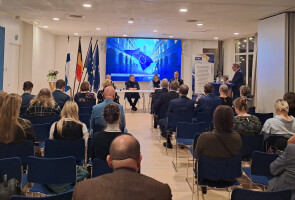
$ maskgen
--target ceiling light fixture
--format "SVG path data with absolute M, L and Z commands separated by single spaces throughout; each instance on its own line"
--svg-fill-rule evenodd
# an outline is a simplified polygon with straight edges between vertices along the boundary
M 202 23 L 198 23 L 198 24 L 196 25 L 200 27 L 204 25 Z
M 34 24 L 39 24 L 39 22 L 35 21 L 34 20 Z
M 159 32 L 157 30 L 153 30 L 154 34 L 155 33 Z
M 96 28 L 97 31 L 98 29 L 98 31 L 102 29 L 100 28 Z
M 171 35 L 172 36 L 168 36 L 171 38 L 175 37 Z
M 55 21 L 59 21 L 61 19 L 59 18 L 51 18 Z
M 48 26 L 43 26 L 43 28 L 48 28 Z
M 76 33 L 75 31 L 74 35 L 78 35 L 77 31 Z
M 235 33 L 233 34 L 235 35 L 239 35 L 239 33 L 237 32 Z
M 124 34 L 123 37 L 126 37 L 128 35 Z
M 83 7 L 88 8 L 92 7 L 92 5 L 90 4 L 83 4 Z
M 218 40 L 219 38 L 218 37 L 214 37 L 214 40 Z
M 128 21 L 129 24 L 133 24 L 134 23 L 133 18 L 129 18 L 131 19 L 129 20 Z
M 186 13 L 188 10 L 189 9 L 183 8 L 179 10 L 179 12 Z

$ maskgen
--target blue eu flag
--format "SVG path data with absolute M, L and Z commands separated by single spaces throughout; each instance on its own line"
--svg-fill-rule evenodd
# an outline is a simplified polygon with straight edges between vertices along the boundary
M 99 64 L 99 56 L 98 47 L 97 45 L 94 55 L 93 64 L 95 72 L 94 79 L 94 92 L 97 92 L 99 88 L 100 83 L 100 79 Z
M 94 79 L 93 70 L 93 55 L 92 48 L 92 44 L 91 42 L 89 49 L 87 64 L 88 80 L 88 81 L 90 84 L 90 88 L 92 88 L 93 83 Z
M 130 55 L 132 56 L 138 60 L 140 64 L 142 69 L 144 70 L 149 67 L 152 62 L 153 64 L 153 60 L 147 55 L 140 51 L 140 48 L 139 48 L 135 50 L 124 50 L 125 53 Z

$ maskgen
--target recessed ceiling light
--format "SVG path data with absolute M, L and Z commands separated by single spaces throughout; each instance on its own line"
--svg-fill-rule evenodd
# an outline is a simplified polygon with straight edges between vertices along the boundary
M 124 37 L 128 36 L 124 34 L 123 37 Z
M 96 30 L 101 30 L 101 28 L 96 28 Z
M 34 20 L 34 24 L 39 24 L 39 22 L 35 21 Z
M 178 11 L 184 13 L 188 11 L 188 9 L 184 8 L 183 8 Z
M 76 33 L 75 31 L 74 35 L 78 35 L 77 31 Z
M 214 40 L 218 40 L 219 38 L 218 37 L 214 37 Z
M 43 26 L 43 28 L 48 28 L 48 26 Z
M 133 18 L 129 18 L 131 19 L 129 20 L 128 21 L 129 24 L 133 24 L 134 23 Z
M 61 19 L 59 18 L 51 18 L 55 21 L 59 21 Z
M 197 26 L 201 26 L 200 27 L 204 25 L 202 23 L 198 23 Z
M 89 8 L 93 6 L 90 4 L 83 4 L 83 7 Z
M 238 35 L 240 34 L 236 32 L 235 34 L 234 32 L 234 35 Z
M 172 36 L 168 36 L 171 38 L 175 37 L 171 35 Z
M 155 30 L 153 30 L 154 33 L 155 31 L 155 33 L 159 31 Z

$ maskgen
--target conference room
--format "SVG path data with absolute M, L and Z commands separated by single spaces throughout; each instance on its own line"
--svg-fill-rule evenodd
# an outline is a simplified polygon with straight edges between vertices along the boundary
M 291 0 L 218 0 L 182 0 L 73 0 L 69 1 L 47 0 L 0 0 L 0 199 L 176 199 L 206 199 L 210 200 L 237 199 L 295 199 L 295 176 L 290 174 L 290 184 L 282 177 L 286 172 L 274 173 L 278 163 L 287 157 L 287 153 L 294 146 L 295 120 L 293 124 L 295 112 L 295 2 Z M 295 165 L 289 153 L 290 171 L 294 170 Z M 13 191 L 7 192 L 7 184 Z

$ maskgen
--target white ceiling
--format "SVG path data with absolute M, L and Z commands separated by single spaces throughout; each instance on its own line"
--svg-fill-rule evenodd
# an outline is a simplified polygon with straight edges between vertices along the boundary
M 4 12 L 10 15 L 19 16 L 21 20 L 31 23 L 38 20 L 40 28 L 45 25 L 49 26 L 48 31 L 57 35 L 72 35 L 76 32 L 83 36 L 121 36 L 125 34 L 131 37 L 167 38 L 172 34 L 175 38 L 188 39 L 202 39 L 211 40 L 215 37 L 222 39 L 232 38 L 234 32 L 238 32 L 242 35 L 248 35 L 257 32 L 257 22 L 263 18 L 286 11 L 295 11 L 295 0 L 84 0 L 0 0 L 0 11 Z M 196 20 L 201 20 L 204 25 L 203 27 L 197 27 L 195 23 L 190 23 L 184 22 L 189 19 Z M 84 15 L 84 19 L 70 19 L 67 15 Z M 92 4 L 92 8 L 86 8 L 82 7 L 83 2 Z M 188 8 L 188 13 L 182 13 L 179 12 L 179 8 Z M 131 25 L 126 22 L 131 18 L 134 18 L 134 24 Z M 58 17 L 61 21 L 53 21 L 52 17 Z M 99 32 L 94 29 L 98 27 L 102 29 Z M 156 33 L 152 32 L 155 28 L 159 31 Z

